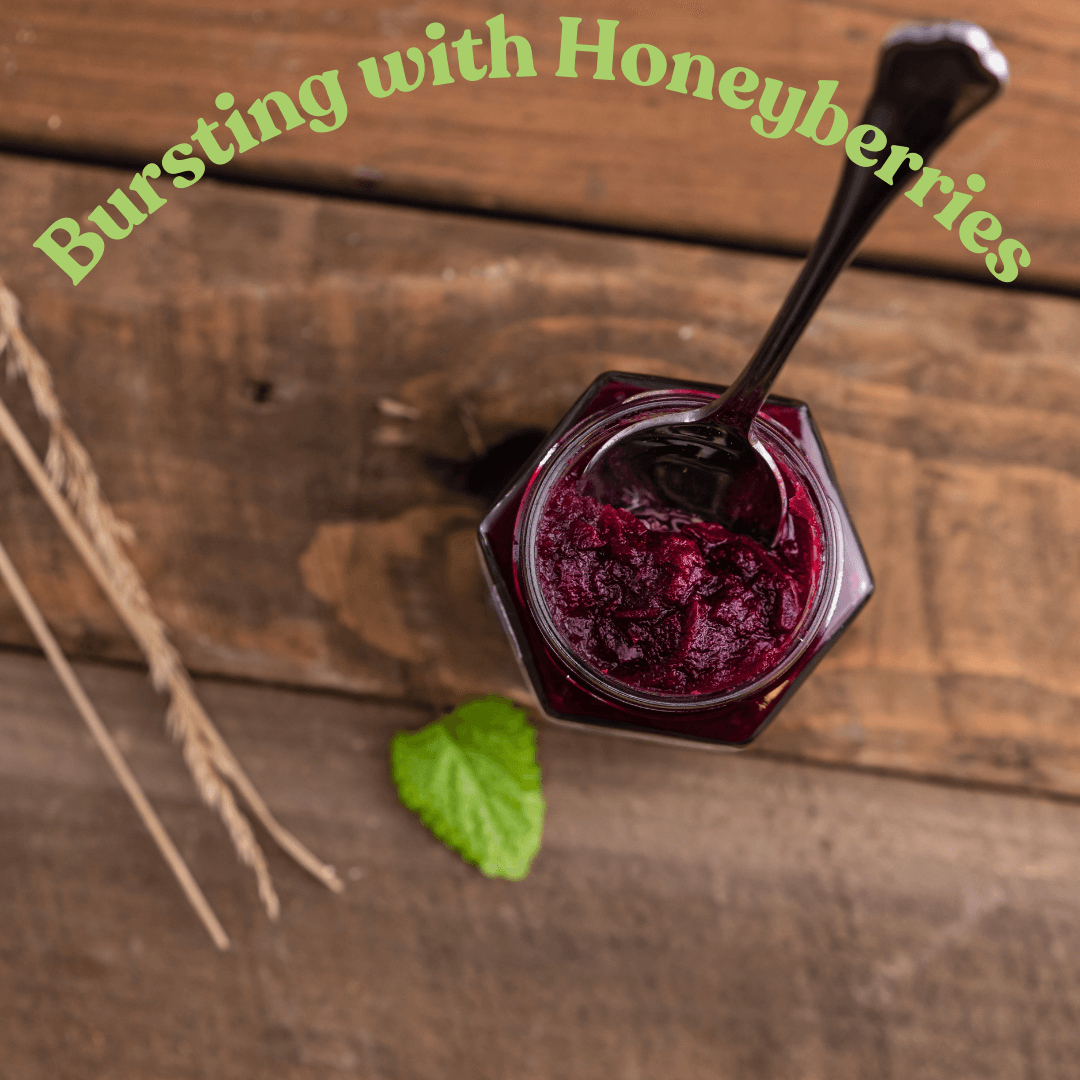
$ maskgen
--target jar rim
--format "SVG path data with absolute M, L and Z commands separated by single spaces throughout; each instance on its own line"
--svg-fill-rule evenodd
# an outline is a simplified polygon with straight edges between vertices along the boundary
M 635 708 L 666 713 L 699 712 L 750 698 L 782 678 L 806 652 L 834 610 L 840 596 L 844 538 L 840 510 L 791 432 L 762 411 L 754 422 L 754 433 L 772 454 L 778 457 L 805 487 L 815 511 L 821 535 L 821 566 L 812 595 L 779 661 L 751 680 L 714 693 L 682 694 L 645 690 L 613 678 L 576 654 L 556 626 L 539 581 L 536 547 L 540 521 L 554 487 L 587 452 L 594 450 L 619 427 L 641 419 L 650 412 L 667 413 L 683 408 L 696 408 L 718 396 L 720 392 L 683 388 L 642 391 L 579 421 L 559 438 L 539 461 L 526 485 L 514 525 L 514 560 L 519 589 L 544 640 L 563 665 L 590 690 Z

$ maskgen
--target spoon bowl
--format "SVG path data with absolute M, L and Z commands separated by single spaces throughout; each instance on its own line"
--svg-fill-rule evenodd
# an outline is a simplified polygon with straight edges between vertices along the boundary
M 710 405 L 699 409 L 640 420 L 610 437 L 597 451 L 584 470 L 578 490 L 606 504 L 621 506 L 641 516 L 671 506 L 701 521 L 719 521 L 771 548 L 783 526 L 787 511 L 786 486 L 775 460 L 752 431 L 748 435 L 734 427 L 709 419 L 716 406 Z

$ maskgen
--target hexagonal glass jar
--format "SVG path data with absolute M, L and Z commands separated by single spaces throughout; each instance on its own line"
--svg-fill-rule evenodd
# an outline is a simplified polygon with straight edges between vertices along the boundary
M 821 531 L 821 565 L 808 603 L 782 655 L 771 667 L 748 682 L 711 695 L 684 695 L 639 691 L 609 676 L 574 654 L 557 630 L 537 586 L 534 555 L 537 523 L 548 494 L 569 463 L 590 450 L 631 417 L 638 420 L 651 409 L 666 412 L 695 407 L 718 397 L 725 387 L 609 371 L 592 384 L 499 497 L 479 527 L 479 542 L 493 602 L 525 674 L 552 720 L 649 738 L 684 740 L 719 748 L 742 749 L 760 734 L 866 602 L 873 591 L 873 580 L 820 436 L 804 402 L 770 395 L 754 429 L 771 454 L 780 459 L 809 495 Z

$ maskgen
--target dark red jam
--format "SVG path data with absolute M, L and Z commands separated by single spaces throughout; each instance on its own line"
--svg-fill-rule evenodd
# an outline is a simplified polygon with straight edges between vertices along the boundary
M 821 566 L 822 533 L 810 500 L 802 486 L 785 469 L 790 509 L 781 538 L 771 550 L 718 524 L 645 522 L 631 513 L 577 494 L 575 477 L 567 476 L 555 487 L 544 510 L 537 535 L 537 564 L 540 586 L 554 624 L 572 652 L 609 677 L 645 692 L 687 695 L 721 694 L 749 683 L 780 663 L 815 592 Z

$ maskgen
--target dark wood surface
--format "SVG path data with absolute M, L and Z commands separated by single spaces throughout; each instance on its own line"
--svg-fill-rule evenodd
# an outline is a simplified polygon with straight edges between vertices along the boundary
M 1080 793 L 1080 309 L 1076 299 L 991 286 L 978 258 L 904 198 L 880 222 L 865 251 L 877 264 L 973 276 L 973 283 L 862 269 L 842 276 L 776 386 L 812 405 L 879 583 L 873 601 L 752 752 L 733 758 L 540 728 L 549 821 L 534 871 L 523 883 L 489 882 L 434 841 L 394 797 L 386 741 L 474 693 L 498 692 L 532 704 L 485 597 L 472 542 L 485 502 L 450 484 L 447 465 L 522 429 L 551 427 L 598 372 L 621 369 L 725 382 L 739 369 L 773 315 L 799 264 L 775 254 L 805 248 L 827 203 L 841 154 L 792 135 L 773 144 L 751 133 L 747 114 L 654 88 L 554 78 L 559 9 L 544 3 L 505 6 L 508 28 L 532 39 L 542 77 L 455 85 L 374 102 L 364 94 L 355 61 L 420 44 L 428 21 L 479 31 L 500 5 L 325 7 L 304 2 L 213 5 L 15 0 L 0 11 L 0 265 L 115 506 L 139 533 L 134 555 L 217 721 L 283 821 L 344 873 L 349 890 L 336 898 L 273 854 L 284 917 L 272 926 L 160 726 L 163 707 L 137 668 L 81 664 L 88 686 L 237 944 L 217 956 L 47 669 L 8 597 L 0 592 L 0 1079 L 10 1080 L 308 1080 L 342 1073 L 377 1080 L 583 1078 L 1072 1080 L 1077 1056 L 1077 797 Z M 1012 87 L 940 154 L 939 168 L 986 176 L 985 204 L 1033 253 L 1025 280 L 1077 292 L 1077 4 L 993 3 L 948 12 L 984 23 L 1011 60 Z M 779 0 L 765 5 L 596 5 L 573 14 L 620 20 L 618 41 L 700 52 L 803 87 L 839 78 L 838 102 L 854 113 L 870 81 L 879 36 L 917 6 Z M 247 101 L 339 67 L 350 116 L 339 132 L 284 134 L 183 192 L 119 243 L 77 288 L 31 244 L 52 220 L 85 214 L 193 129 L 223 89 Z M 68 652 L 88 660 L 138 661 L 132 645 L 5 449 L 0 449 L 0 533 Z M 43 447 L 24 389 L 4 382 L 0 393 Z M 758 253 L 704 246 L 717 238 L 753 246 Z
M 582 43 L 596 40 L 597 19 L 617 19 L 615 81 L 594 80 L 585 57 L 577 79 L 556 77 L 562 7 L 552 1 L 328 6 L 309 0 L 230 0 L 225 4 L 62 0 L 11 0 L 0 19 L 0 143 L 101 160 L 110 156 L 140 169 L 175 144 L 190 141 L 199 117 L 225 119 L 213 103 L 219 92 L 230 91 L 242 108 L 274 89 L 295 95 L 305 77 L 336 68 L 350 111 L 343 128 L 320 135 L 302 127 L 243 153 L 221 168 L 230 173 L 386 197 L 772 246 L 805 250 L 819 226 L 844 154 L 840 146 L 821 147 L 794 133 L 773 142 L 752 132 L 748 112 L 664 89 L 635 87 L 622 77 L 618 59 L 627 47 L 647 41 L 671 56 L 685 50 L 709 56 L 719 72 L 736 65 L 812 92 L 820 79 L 840 82 L 834 99 L 855 119 L 872 81 L 879 40 L 897 22 L 933 15 L 915 0 L 892 3 L 780 0 L 758 3 L 648 5 L 615 0 L 577 6 Z M 959 0 L 943 14 L 982 23 L 1001 46 L 1013 67 L 1009 90 L 944 148 L 935 164 L 959 181 L 978 170 L 988 184 L 978 203 L 1001 219 L 1005 236 L 1021 239 L 1033 257 L 1024 279 L 1080 286 L 1079 217 L 1072 178 L 1080 167 L 1080 133 L 1072 119 L 1078 100 L 1080 6 L 1073 2 Z M 444 22 L 449 43 L 467 27 L 487 43 L 486 20 L 502 12 L 509 32 L 523 34 L 533 44 L 538 76 L 430 86 L 378 100 L 367 93 L 357 61 L 412 47 L 431 47 L 423 29 L 432 19 Z M 945 267 L 990 282 L 983 260 L 931 219 L 945 197 L 938 194 L 922 209 L 901 199 L 869 237 L 865 254 L 879 259 Z M 97 204 L 73 193 L 61 202 L 62 214 L 80 219 Z M 34 214 L 27 220 L 35 237 L 56 218 Z
M 172 219 L 151 219 L 127 240 L 121 261 L 75 288 L 27 250 L 25 226 L 0 239 L 0 264 L 24 302 L 28 329 L 55 366 L 59 391 L 100 468 L 108 493 L 139 533 L 137 557 L 189 663 L 204 671 L 440 703 L 478 692 L 526 693 L 480 582 L 472 537 L 484 503 L 448 489 L 426 459 L 468 457 L 467 413 L 488 445 L 525 426 L 551 427 L 596 374 L 615 368 L 722 381 L 732 378 L 771 318 L 798 264 L 791 260 L 224 185 L 208 181 L 191 190 Z M 856 269 L 841 278 L 776 387 L 812 403 L 878 581 L 878 594 L 763 742 L 777 753 L 1080 794 L 1080 544 L 1080 373 L 1073 355 L 1080 325 L 1077 301 Z M 68 647 L 81 654 L 136 659 L 128 639 L 6 454 L 0 464 L 12 511 L 0 531 Z M 95 201 L 116 186 L 116 172 L 7 158 L 2 194 L 21 222 L 74 196 Z M 0 641 L 30 643 L 9 599 L 0 596 Z M 419 420 L 397 419 L 378 408 L 385 397 L 414 408 Z M 22 395 L 4 390 L 35 431 Z
M 349 886 L 335 897 L 279 857 L 270 859 L 283 896 L 282 920 L 269 925 L 215 821 L 200 805 L 160 727 L 161 704 L 138 673 L 82 666 L 83 677 L 237 944 L 231 954 L 215 953 L 42 660 L 0 654 L 0 861 L 0 1036 L 5 1080 L 197 1080 L 322 1080 L 330 1075 L 421 1080 L 607 1080 L 612 1077 L 746 1080 L 889 1077 L 1072 1080 L 1079 1051 L 1077 952 L 1080 807 L 1057 802 L 636 743 L 542 727 L 539 745 L 549 809 L 542 850 L 529 877 L 519 884 L 486 880 L 431 838 L 397 800 L 389 779 L 387 745 L 391 732 L 427 722 L 428 710 L 209 681 L 199 687 L 225 733 L 286 824 L 336 864 Z

